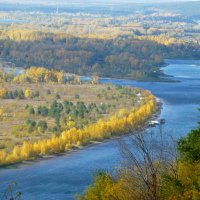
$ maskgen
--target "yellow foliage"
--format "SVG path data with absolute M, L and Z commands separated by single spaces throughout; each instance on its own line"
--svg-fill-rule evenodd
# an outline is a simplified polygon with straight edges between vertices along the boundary
M 58 83 L 62 83 L 65 75 L 64 71 L 50 70 L 47 69 L 43 67 L 32 67 L 28 69 L 26 74 L 20 74 L 16 76 L 14 76 L 12 80 L 13 80 L 14 83 L 21 83 L 32 82 L 36 83 L 39 82 Z
M 12 40 L 21 41 L 28 41 L 28 40 L 32 41 L 37 40 L 41 40 L 45 38 L 46 37 L 46 33 L 45 32 L 41 32 L 36 30 L 20 29 L 12 29 L 14 30 L 10 30 L 5 33 L 8 38 Z
M 142 40 L 151 40 L 156 42 L 160 44 L 163 44 L 167 46 L 173 44 L 181 43 L 185 42 L 179 39 L 174 38 L 166 36 L 161 34 L 162 35 L 156 36 L 137 36 L 137 39 Z
M 3 109 L 0 108 L 0 117 L 2 117 L 4 113 Z
M 0 165 L 8 164 L 25 160 L 34 159 L 41 155 L 44 155 L 56 153 L 60 153 L 77 145 L 79 146 L 88 144 L 92 141 L 101 141 L 107 138 L 114 136 L 123 135 L 136 130 L 142 126 L 152 114 L 156 109 L 156 105 L 154 97 L 151 93 L 146 93 L 146 103 L 128 112 L 127 110 L 123 109 L 119 111 L 120 115 L 116 117 L 114 116 L 107 120 L 100 120 L 93 124 L 89 125 L 82 129 L 71 128 L 71 129 L 62 132 L 60 136 L 53 135 L 50 139 L 44 140 L 40 140 L 32 144 L 32 143 L 28 142 L 24 142 L 21 147 L 15 147 L 12 153 L 7 153 L 3 151 L 0 152 L 1 157 L 0 160 Z M 70 120 L 68 125 L 71 126 L 75 124 Z
M 26 89 L 24 94 L 26 98 L 29 98 L 31 96 L 31 92 L 30 89 Z
M 123 117 L 127 115 L 128 114 L 128 110 L 126 109 L 120 109 L 119 112 L 119 117 Z
M 0 88 L 0 99 L 1 99 L 5 98 L 7 91 L 6 89 L 2 88 Z
M 67 126 L 70 128 L 74 127 L 75 126 L 75 122 L 71 120 L 67 122 Z

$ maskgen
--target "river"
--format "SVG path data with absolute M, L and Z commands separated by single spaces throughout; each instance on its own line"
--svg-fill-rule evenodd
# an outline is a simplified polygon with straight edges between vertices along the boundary
M 14 23 L 14 24 L 18 23 L 19 25 L 19 23 L 24 24 L 22 23 L 26 23 L 29 21 L 15 19 L 0 19 L 0 24 L 10 24 Z
M 0 191 L 2 192 L 8 182 L 12 180 L 17 182 L 16 190 L 21 191 L 23 196 L 22 200 L 38 200 L 42 199 L 55 200 L 72 200 L 75 193 L 83 191 L 91 182 L 93 176 L 98 169 L 102 169 L 112 171 L 118 166 L 120 165 L 121 158 L 119 152 L 117 140 L 111 140 L 104 143 L 89 147 L 79 151 L 71 153 L 70 155 L 61 156 L 46 160 L 38 161 L 28 165 L 21 165 L 17 168 L 9 169 L 0 169 Z M 163 106 L 160 118 L 166 118 L 166 123 L 164 126 L 164 131 L 171 134 L 175 138 L 177 139 L 187 134 L 191 129 L 196 128 L 200 113 L 196 109 L 200 107 L 200 61 L 168 60 L 169 65 L 163 69 L 165 73 L 175 77 L 171 78 L 180 82 L 139 82 L 128 80 L 100 79 L 100 83 L 109 83 L 121 85 L 127 85 L 137 87 L 141 87 L 152 91 L 152 93 L 162 100 Z

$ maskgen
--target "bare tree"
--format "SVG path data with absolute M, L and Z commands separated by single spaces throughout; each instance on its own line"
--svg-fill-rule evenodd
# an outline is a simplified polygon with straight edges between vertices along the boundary
M 158 200 L 162 199 L 161 190 L 162 180 L 161 178 L 165 173 L 170 171 L 176 177 L 178 176 L 177 169 L 178 163 L 177 158 L 176 143 L 172 137 L 163 137 L 162 128 L 161 126 L 159 133 L 148 132 L 148 133 L 143 132 L 136 134 L 135 133 L 131 136 L 125 139 L 119 139 L 120 151 L 122 155 L 123 161 L 125 165 L 125 169 L 119 170 L 119 172 L 123 178 L 127 179 L 126 183 L 127 183 L 126 187 L 128 187 L 137 192 L 141 200 Z

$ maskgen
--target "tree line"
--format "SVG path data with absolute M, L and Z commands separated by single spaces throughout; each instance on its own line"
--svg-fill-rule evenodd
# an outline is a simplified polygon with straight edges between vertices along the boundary
M 132 129 L 137 130 L 141 128 L 149 118 L 157 109 L 157 105 L 154 97 L 151 93 L 147 93 L 145 103 L 136 108 L 132 109 L 129 113 L 120 112 L 120 115 L 115 115 L 106 120 L 99 120 L 95 123 L 84 127 L 82 129 L 72 128 L 68 130 L 62 132 L 61 135 L 56 136 L 55 134 L 48 139 L 43 139 L 33 143 L 29 141 L 24 141 L 21 146 L 15 146 L 11 152 L 3 151 L 5 150 L 0 151 L 0 165 L 5 165 L 20 162 L 26 160 L 38 159 L 37 157 L 46 155 L 51 154 L 60 153 L 72 148 L 88 144 L 93 141 L 101 141 L 107 138 L 114 136 L 128 134 Z
M 28 68 L 32 66 L 42 66 L 49 69 L 63 70 L 66 72 L 75 73 L 81 75 L 95 75 L 107 77 L 126 77 L 139 79 L 150 78 L 157 78 L 161 73 L 158 67 L 164 64 L 164 58 L 196 58 L 200 56 L 199 48 L 199 44 L 173 44 L 167 41 L 166 43 L 171 45 L 160 44 L 156 41 L 145 39 L 132 39 L 124 37 L 125 38 L 105 39 L 95 39 L 72 37 L 60 34 L 45 33 L 42 38 L 35 40 L 34 39 L 17 41 L 8 39 L 4 40 L 0 40 L 0 57 L 4 59 L 12 62 L 18 67 L 23 67 Z M 39 33 L 34 33 L 33 38 L 38 36 Z
M 18 90 L 8 90 L 2 87 L 0 89 L 0 99 L 29 99 L 29 98 L 31 99 L 39 97 L 40 95 L 39 91 L 36 91 L 34 92 L 29 89 L 23 90 L 22 89 Z

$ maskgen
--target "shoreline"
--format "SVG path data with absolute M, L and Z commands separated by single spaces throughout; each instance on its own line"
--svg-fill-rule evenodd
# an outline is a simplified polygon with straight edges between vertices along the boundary
M 162 69 L 170 65 L 170 62 L 167 62 L 168 61 L 176 60 L 177 61 L 200 61 L 199 59 L 195 58 L 181 59 L 175 58 L 173 59 L 167 58 L 163 60 L 166 62 L 164 63 L 157 67 L 160 71 L 161 72 L 157 77 L 143 78 L 136 78 L 129 76 L 125 76 L 122 78 L 119 77 L 121 76 L 117 76 L 117 75 L 113 77 L 112 76 L 108 77 L 104 76 L 99 76 L 99 80 L 119 80 L 126 81 L 124 80 L 142 82 L 153 82 L 168 83 L 181 82 L 171 79 L 175 76 L 165 74 Z M 18 67 L 14 66 L 15 67 L 11 66 L 11 67 L 6 66 L 4 67 L 0 67 L 0 69 L 6 69 L 6 67 L 9 71 L 15 69 L 17 72 L 18 75 L 19 73 L 20 75 L 21 71 L 25 71 L 29 68 Z M 87 81 L 87 79 L 88 78 L 92 80 L 92 75 L 78 75 L 81 79 L 82 77 L 84 82 L 85 81 Z M 200 62 L 199 64 L 195 64 L 196 66 L 200 66 Z M 76 75 L 78 74 L 68 73 L 72 75 Z M 86 79 L 86 80 L 84 80 L 85 77 Z
M 140 78 L 136 78 L 126 75 L 128 76 L 123 76 L 123 78 L 119 78 L 122 77 L 119 75 L 107 77 L 108 76 L 99 76 L 100 79 L 105 80 L 109 79 L 112 80 L 127 80 L 141 82 L 172 82 L 172 83 L 177 81 L 175 81 L 167 78 L 172 77 L 168 75 L 164 73 L 163 74 L 162 68 L 166 67 L 171 64 L 168 63 L 166 62 L 156 67 L 162 72 L 155 77 L 152 77 L 154 76 L 148 78 L 146 77 Z M 25 72 L 28 68 L 12 66 L 4 66 L 6 67 L 1 66 L 0 69 L 4 70 L 5 69 L 9 70 L 7 71 L 9 72 L 13 70 L 16 70 L 16 73 L 17 75 Z M 70 73 L 69 74 L 74 75 L 80 76 L 80 78 L 88 78 L 92 80 L 92 74 L 85 75 L 81 75 Z M 165 59 L 165 61 L 167 60 L 171 60 L 169 59 Z M 66 74 L 68 74 L 68 73 L 66 71 Z M 85 81 L 84 79 L 83 81 Z
M 40 156 L 34 159 L 32 159 L 11 164 L 4 165 L 0 166 L 0 170 L 3 169 L 11 170 L 12 169 L 17 169 L 21 167 L 22 166 L 26 166 L 34 164 L 47 160 L 52 159 L 58 157 L 64 156 L 68 156 L 72 154 L 91 147 L 102 144 L 107 142 L 116 140 L 120 139 L 124 137 L 129 137 L 134 134 L 141 133 L 141 132 L 150 128 L 149 123 L 151 120 L 156 118 L 156 119 L 160 116 L 163 105 L 163 102 L 159 99 L 160 101 L 158 102 L 157 100 L 157 105 L 158 107 L 156 112 L 152 114 L 142 127 L 141 127 L 137 130 L 136 130 L 131 133 L 122 135 L 123 136 L 112 136 L 111 138 L 105 139 L 102 141 L 101 142 L 97 141 L 90 141 L 90 143 L 84 146 L 77 146 L 70 150 L 67 150 L 63 152 L 59 153 L 55 153 L 50 155 Z

